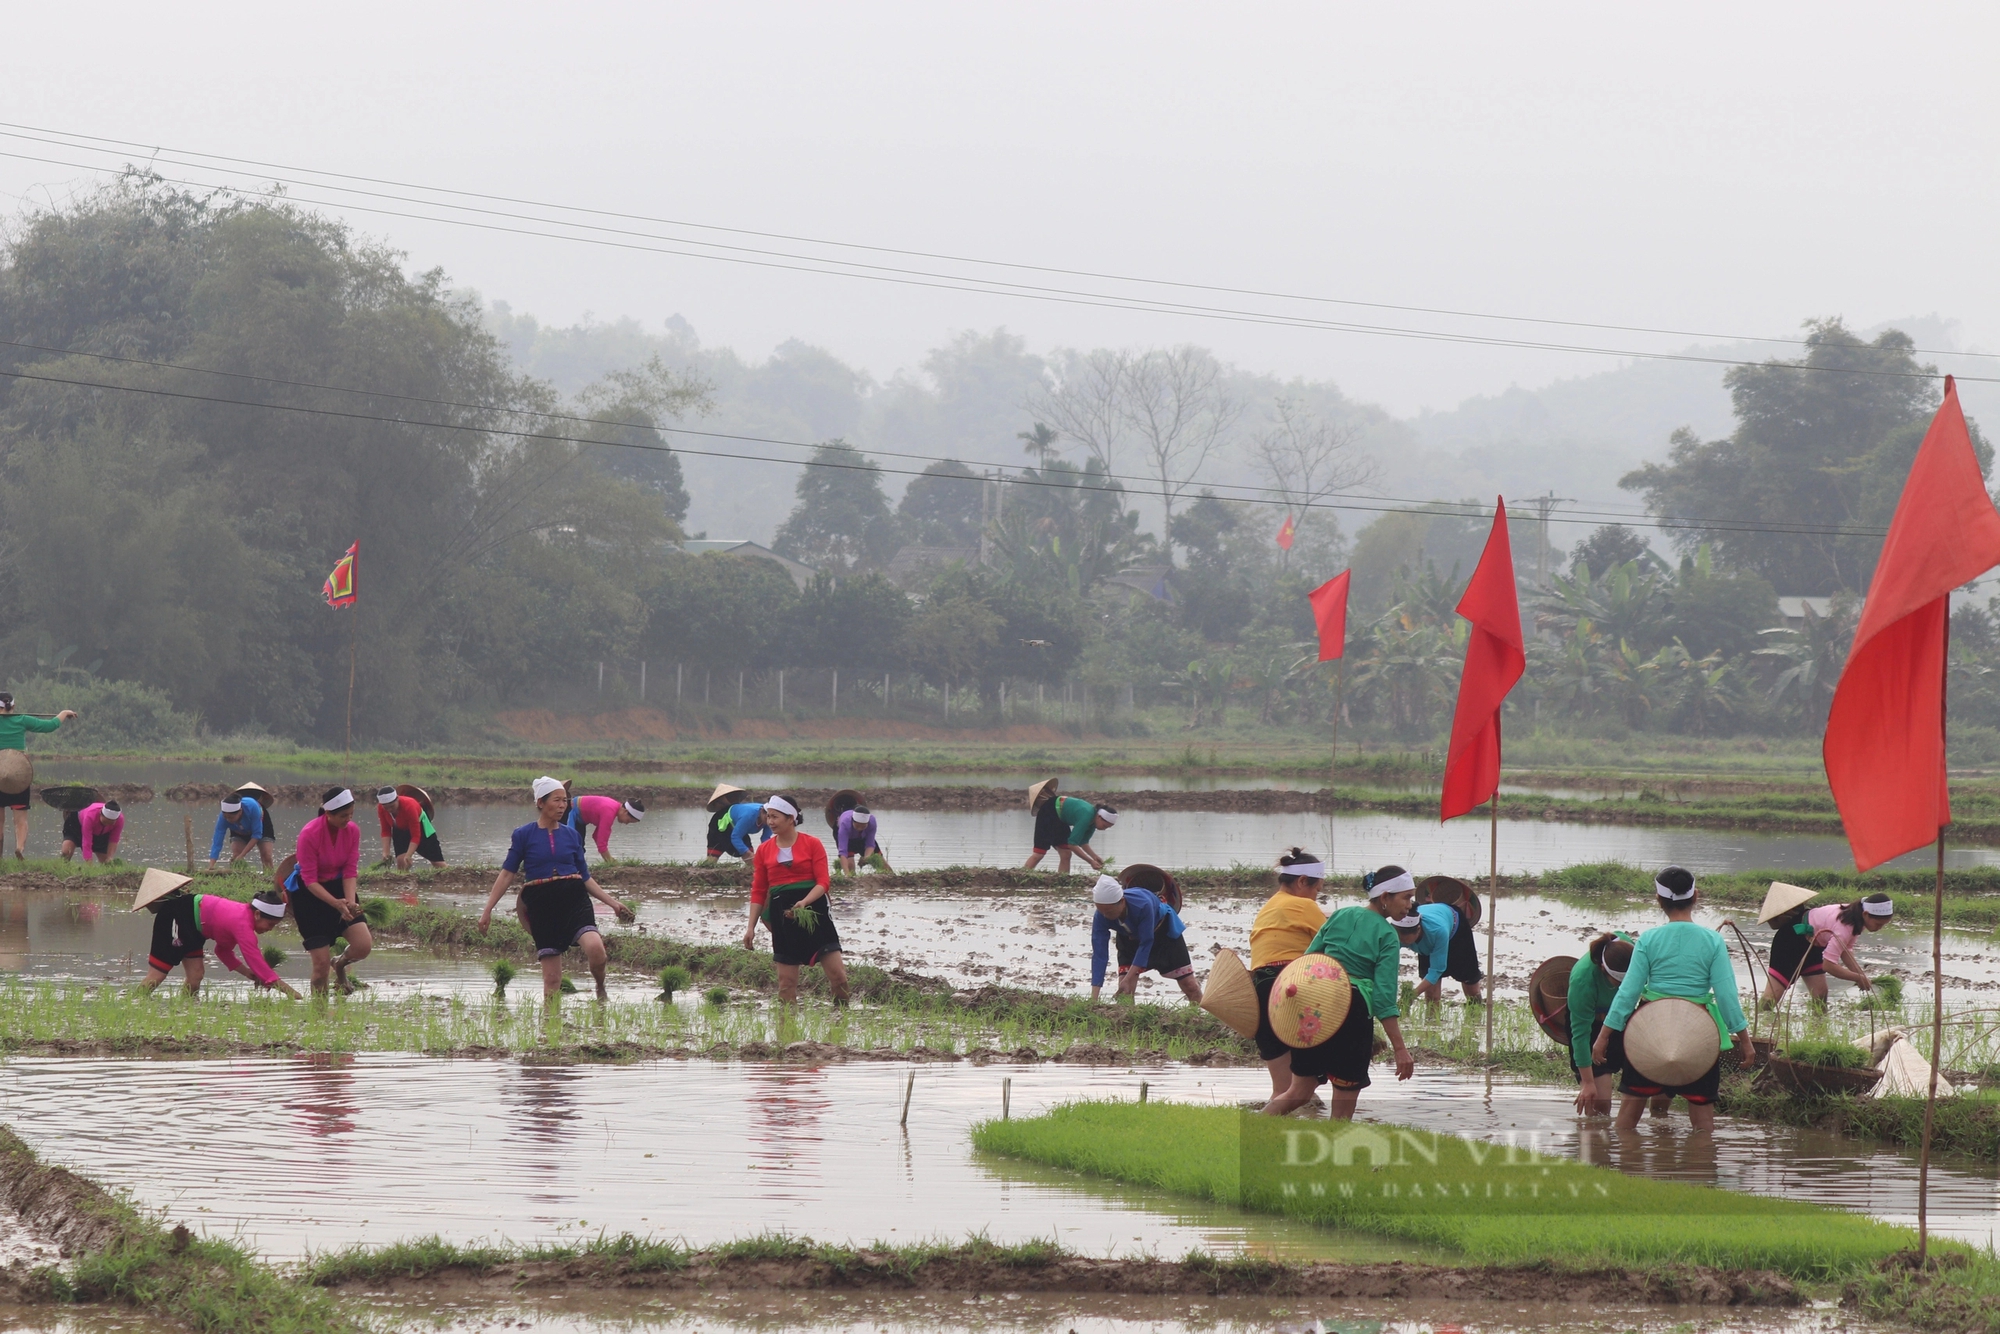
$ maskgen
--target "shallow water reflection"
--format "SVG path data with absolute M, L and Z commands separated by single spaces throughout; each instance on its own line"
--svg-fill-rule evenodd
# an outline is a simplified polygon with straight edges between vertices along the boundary
M 1153 1097 L 1231 1105 L 1269 1088 L 1264 1071 L 919 1065 L 907 1128 L 897 1125 L 909 1066 L 887 1063 L 814 1067 L 692 1061 L 613 1067 L 362 1057 L 323 1061 L 9 1061 L 0 1114 L 39 1151 L 171 1214 L 279 1256 L 437 1233 L 453 1241 L 544 1241 L 626 1231 L 707 1244 L 777 1230 L 847 1244 L 958 1239 L 978 1230 L 999 1243 L 1053 1238 L 1084 1254 L 1181 1254 L 1190 1249 L 1331 1258 L 1418 1258 L 1411 1248 L 973 1154 L 969 1125 L 998 1113 L 1002 1079 L 1011 1079 L 1014 1112 L 1025 1116 L 1076 1097 L 1134 1097 L 1143 1078 Z M 1684 1115 L 1616 1144 L 1569 1113 L 1569 1091 L 1425 1069 L 1409 1084 L 1380 1083 L 1363 1098 L 1364 1115 L 1484 1138 L 1533 1135 L 1540 1148 L 1661 1176 L 1854 1209 L 1902 1222 L 1914 1214 L 1915 1162 L 1892 1149 L 1725 1118 L 1711 1143 L 1688 1133 Z M 1984 1246 L 1994 1238 L 1995 1168 L 1951 1160 L 1932 1167 L 1932 1227 Z M 236 1137 L 228 1171 L 206 1169 L 217 1134 Z

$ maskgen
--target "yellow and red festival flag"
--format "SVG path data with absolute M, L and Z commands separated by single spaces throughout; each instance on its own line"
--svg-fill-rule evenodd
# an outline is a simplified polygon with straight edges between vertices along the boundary
M 1276 537 L 1276 543 L 1282 550 L 1289 551 L 1293 545 L 1296 528 L 1293 516 L 1288 512 Z
M 329 607 L 338 608 L 352 605 L 357 601 L 356 582 L 356 563 L 358 552 L 358 540 L 347 549 L 326 579 L 323 588 L 323 595 Z

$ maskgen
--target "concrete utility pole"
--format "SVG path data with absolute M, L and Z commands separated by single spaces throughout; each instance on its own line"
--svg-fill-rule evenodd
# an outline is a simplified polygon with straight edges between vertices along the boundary
M 1535 497 L 1533 501 L 1540 521 L 1540 539 L 1537 552 L 1537 587 L 1545 590 L 1548 586 L 1547 554 L 1550 548 L 1549 537 L 1550 514 L 1560 503 L 1572 503 L 1574 498 L 1556 497 L 1551 490 L 1544 495 Z

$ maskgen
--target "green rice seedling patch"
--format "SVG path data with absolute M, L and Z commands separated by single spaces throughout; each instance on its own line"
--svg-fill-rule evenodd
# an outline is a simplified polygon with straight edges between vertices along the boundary
M 1491 1144 L 1382 1123 L 1312 1123 L 1187 1104 L 1083 1102 L 1031 1118 L 986 1122 L 974 1129 L 974 1143 L 984 1150 L 1159 1190 L 1450 1249 L 1477 1263 L 1574 1267 L 1684 1264 L 1772 1270 L 1806 1280 L 1855 1274 L 1914 1243 L 1912 1231 L 1818 1206 L 1630 1175 L 1536 1152 L 1531 1144 Z

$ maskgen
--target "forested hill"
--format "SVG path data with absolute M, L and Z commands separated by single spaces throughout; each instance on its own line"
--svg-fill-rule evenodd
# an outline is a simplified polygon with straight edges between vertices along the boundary
M 1011 461 L 1021 450 L 1016 435 L 1031 424 L 1027 404 L 1050 362 L 1004 330 L 959 336 L 933 351 L 920 366 L 881 382 L 817 347 L 790 341 L 759 364 L 705 343 L 679 315 L 649 327 L 632 318 L 552 328 L 497 301 L 488 308 L 487 322 L 524 372 L 571 394 L 614 370 L 657 356 L 669 365 L 689 368 L 715 386 L 712 413 L 691 424 L 707 430 L 806 441 L 842 437 L 860 447 Z M 1326 381 L 1307 385 L 1237 371 L 1237 392 L 1261 406 L 1279 393 L 1301 393 L 1349 414 L 1363 426 L 1363 443 L 1380 462 L 1383 494 L 1432 499 L 1553 493 L 1570 498 L 1631 503 L 1617 481 L 1645 463 L 1664 461 L 1672 432 L 1686 426 L 1702 439 L 1725 436 L 1734 426 L 1720 362 L 1757 361 L 1796 353 L 1782 344 L 1743 342 L 1691 346 L 1685 351 L 1706 360 L 1611 362 L 1600 372 L 1468 399 L 1455 408 L 1399 419 L 1346 398 L 1337 386 L 1339 366 L 1330 364 Z M 689 457 L 684 463 L 694 497 L 688 520 L 691 530 L 768 542 L 785 513 L 758 498 L 766 486 L 788 496 L 797 470 L 758 463 Z M 1957 323 L 1934 315 L 1894 321 L 1858 331 L 1865 340 L 1892 326 L 1908 333 L 1919 348 L 1957 347 Z M 1248 460 L 1235 453 L 1217 460 L 1213 480 L 1245 480 Z M 884 480 L 893 498 L 903 480 L 893 475 Z M 1557 533 L 1559 545 L 1579 534 Z

